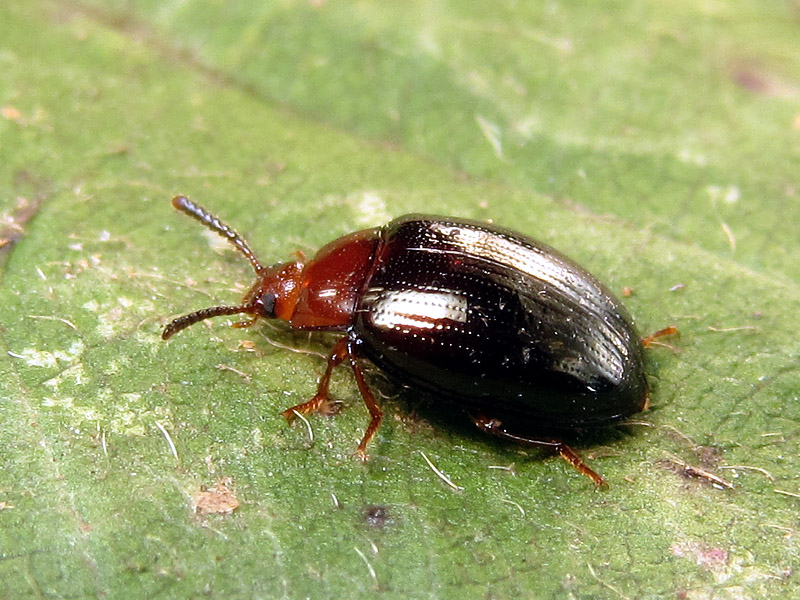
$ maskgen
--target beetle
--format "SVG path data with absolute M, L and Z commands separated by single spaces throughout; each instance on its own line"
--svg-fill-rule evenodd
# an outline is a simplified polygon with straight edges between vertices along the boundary
M 355 452 L 362 459 L 381 422 L 382 411 L 366 380 L 359 361 L 366 358 L 396 381 L 466 410 L 474 423 L 483 431 L 518 443 L 551 448 L 600 487 L 605 481 L 557 436 L 538 434 L 610 424 L 647 408 L 649 392 L 644 370 L 643 344 L 625 307 L 589 272 L 551 247 L 508 229 L 471 220 L 414 214 L 402 216 L 381 227 L 356 231 L 328 243 L 311 259 L 264 266 L 237 232 L 190 199 L 179 195 L 172 200 L 173 206 L 228 240 L 251 263 L 257 278 L 239 305 L 209 307 L 172 320 L 161 333 L 164 340 L 194 323 L 216 316 L 242 314 L 249 316 L 234 327 L 250 327 L 260 319 L 282 319 L 294 330 L 342 332 L 342 337 L 334 344 L 314 397 L 281 413 L 290 423 L 297 414 L 335 413 L 339 406 L 328 396 L 332 369 L 345 362 L 349 365 L 371 419 Z M 515 430 L 516 422 L 533 424 L 536 436 Z

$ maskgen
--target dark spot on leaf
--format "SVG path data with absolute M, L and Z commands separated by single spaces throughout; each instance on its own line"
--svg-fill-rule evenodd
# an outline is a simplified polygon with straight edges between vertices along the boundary
M 712 469 L 718 467 L 722 458 L 722 453 L 719 448 L 712 446 L 701 446 L 696 447 L 695 451 L 701 464 L 705 468 Z
M 384 506 L 373 505 L 369 505 L 364 508 L 363 516 L 366 524 L 371 527 L 378 528 L 382 528 L 391 521 L 388 513 L 388 509 Z
M 768 93 L 770 86 L 768 80 L 760 74 L 750 69 L 739 69 L 733 73 L 734 82 L 743 88 L 751 92 L 758 93 Z

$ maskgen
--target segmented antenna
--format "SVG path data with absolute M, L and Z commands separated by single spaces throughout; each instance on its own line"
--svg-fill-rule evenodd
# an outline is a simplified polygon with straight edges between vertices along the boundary
M 215 232 L 229 241 L 247 258 L 255 270 L 257 275 L 261 275 L 266 269 L 259 261 L 247 243 L 241 238 L 237 232 L 214 216 L 201 206 L 183 196 L 175 196 L 172 201 L 174 208 L 199 221 L 209 229 Z
M 247 312 L 251 308 L 248 304 L 238 306 L 220 306 L 207 308 L 176 318 L 167 325 L 162 333 L 162 339 L 167 340 L 176 333 L 199 321 L 218 316 L 239 314 Z
M 249 261 L 260 278 L 268 270 L 258 260 L 246 242 L 241 238 L 237 232 L 211 214 L 207 210 L 183 196 L 175 196 L 172 201 L 173 206 L 178 210 L 200 222 L 208 228 L 231 242 Z M 239 314 L 246 313 L 253 314 L 254 307 L 252 301 L 237 306 L 219 306 L 207 308 L 176 318 L 167 325 L 162 333 L 162 339 L 167 340 L 176 333 L 199 321 L 218 316 Z M 249 326 L 255 322 L 255 318 L 244 322 L 238 326 Z M 252 290 L 248 297 L 252 300 Z M 258 287 L 258 280 L 254 288 Z

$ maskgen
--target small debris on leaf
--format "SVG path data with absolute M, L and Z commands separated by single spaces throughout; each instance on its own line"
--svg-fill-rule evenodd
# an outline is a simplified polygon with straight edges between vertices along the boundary
M 234 491 L 231 489 L 232 479 L 229 477 L 220 478 L 215 488 L 209 488 L 203 489 L 194 496 L 192 503 L 194 512 L 201 515 L 216 514 L 230 514 L 239 507 L 240 503 L 236 497 Z
M 730 482 L 707 470 L 697 466 L 691 465 L 675 457 L 668 457 L 659 461 L 658 464 L 666 469 L 676 473 L 685 478 L 698 479 L 710 484 L 719 489 L 733 489 L 734 485 Z

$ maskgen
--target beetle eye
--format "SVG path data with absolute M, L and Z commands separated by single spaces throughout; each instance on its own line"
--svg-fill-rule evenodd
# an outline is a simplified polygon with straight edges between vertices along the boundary
M 262 312 L 262 316 L 266 318 L 275 318 L 275 312 L 276 294 L 272 293 L 264 293 L 259 299 L 258 303 L 260 306 Z

